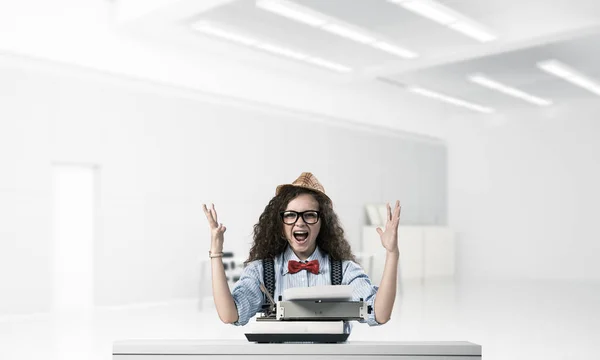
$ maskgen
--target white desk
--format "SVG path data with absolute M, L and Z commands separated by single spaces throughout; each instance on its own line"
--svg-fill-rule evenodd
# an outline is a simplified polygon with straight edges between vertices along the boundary
M 257 344 L 246 341 L 218 340 L 126 340 L 114 342 L 113 347 L 113 360 L 165 360 L 232 359 L 252 360 L 279 359 L 293 360 L 298 359 L 307 360 L 306 355 L 310 355 L 310 360 L 337 360 L 342 359 L 363 360 L 378 359 L 393 360 L 397 359 L 408 360 L 481 360 L 481 346 L 468 342 L 351 342 L 336 344 L 300 344 L 296 343 L 282 344 Z

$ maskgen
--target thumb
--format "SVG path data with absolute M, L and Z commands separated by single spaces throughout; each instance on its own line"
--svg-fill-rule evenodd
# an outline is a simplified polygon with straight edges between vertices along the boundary
M 377 233 L 381 236 L 383 233 L 382 229 L 379 227 L 376 228 Z

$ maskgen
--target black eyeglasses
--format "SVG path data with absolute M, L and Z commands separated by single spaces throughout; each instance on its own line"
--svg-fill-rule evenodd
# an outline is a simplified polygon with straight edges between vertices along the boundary
M 320 216 L 320 212 L 311 210 L 309 211 L 300 212 L 292 211 L 284 211 L 280 212 L 281 217 L 283 222 L 288 225 L 292 225 L 296 223 L 299 217 L 301 216 L 306 224 L 314 224 L 318 222 Z

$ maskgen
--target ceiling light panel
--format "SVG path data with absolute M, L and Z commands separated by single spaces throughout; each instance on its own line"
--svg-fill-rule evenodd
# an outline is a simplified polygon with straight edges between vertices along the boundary
M 418 54 L 409 50 L 390 44 L 386 42 L 380 41 L 378 41 L 370 45 L 381 50 L 404 58 L 414 58 L 418 57 Z
M 600 96 L 600 84 L 567 65 L 557 60 L 548 60 L 537 63 L 537 66 L 542 70 L 553 75 L 561 78 L 585 89 L 595 94 Z
M 465 16 L 441 4 L 432 0 L 388 0 L 389 2 L 397 4 L 403 8 L 421 16 L 429 19 L 481 42 L 489 42 L 498 38 L 487 30 L 484 26 Z
M 460 99 L 426 89 L 418 87 L 411 87 L 413 86 L 407 88 L 407 90 L 413 93 L 428 97 L 434 99 L 457 106 L 484 113 L 488 114 L 496 111 L 491 108 L 477 104 L 473 103 Z
M 298 52 L 282 47 L 266 43 L 256 43 L 256 47 L 262 50 L 276 54 L 300 60 L 303 60 L 309 57 L 308 55 Z
M 485 31 L 479 26 L 471 24 L 470 23 L 461 21 L 453 24 L 449 25 L 449 27 L 465 35 L 475 39 L 481 42 L 488 42 L 497 39 L 497 37 L 489 32 Z
M 341 25 L 332 23 L 332 24 L 323 25 L 322 29 L 337 35 L 360 43 L 367 44 L 373 43 L 377 40 L 374 37 L 367 35 L 360 31 L 354 30 L 348 27 Z
M 315 27 L 319 27 L 324 25 L 328 22 L 325 17 L 318 13 L 307 8 L 288 1 L 260 0 L 256 2 L 256 6 L 264 10 L 269 11 L 296 21 Z
M 467 78 L 472 82 L 490 89 L 501 92 L 508 95 L 518 98 L 533 104 L 540 106 L 548 106 L 552 104 L 552 101 L 541 98 L 527 93 L 523 91 L 500 83 L 485 76 L 481 74 L 473 74 Z
M 341 37 L 366 45 L 371 46 L 377 49 L 399 57 L 410 59 L 420 56 L 415 52 L 393 44 L 392 42 L 385 39 L 380 35 L 376 34 L 346 23 L 333 17 L 323 14 L 312 9 L 287 0 L 258 0 L 255 5 L 259 8 L 311 26 Z
M 353 70 L 349 67 L 332 62 L 320 58 L 312 57 L 311 57 L 306 59 L 307 62 L 327 68 L 340 72 L 349 72 Z
M 228 30 L 224 26 L 204 21 L 200 21 L 191 25 L 192 29 L 198 32 L 230 41 L 274 54 L 305 62 L 325 68 L 339 72 L 350 72 L 353 70 L 350 67 L 297 51 L 281 46 L 273 44 L 254 38 L 238 34 L 237 32 Z
M 430 3 L 420 0 L 415 1 L 390 1 L 398 4 L 404 8 L 417 14 L 439 23 L 443 25 L 449 25 L 453 23 L 458 21 L 457 17 L 451 14 L 450 10 L 438 4 L 434 3 Z
M 214 26 L 210 23 L 206 22 L 198 22 L 191 25 L 193 30 L 207 34 L 224 39 L 238 43 L 248 46 L 252 46 L 258 43 L 258 40 L 252 38 L 247 36 L 228 31 L 222 28 Z

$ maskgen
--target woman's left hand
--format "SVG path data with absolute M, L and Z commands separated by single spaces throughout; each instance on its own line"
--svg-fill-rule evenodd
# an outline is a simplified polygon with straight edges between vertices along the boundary
M 396 201 L 395 208 L 392 214 L 391 208 L 389 202 L 387 205 L 387 217 L 385 226 L 385 230 L 382 230 L 379 226 L 376 230 L 380 236 L 383 247 L 389 252 L 398 252 L 398 229 L 401 209 L 399 201 Z

